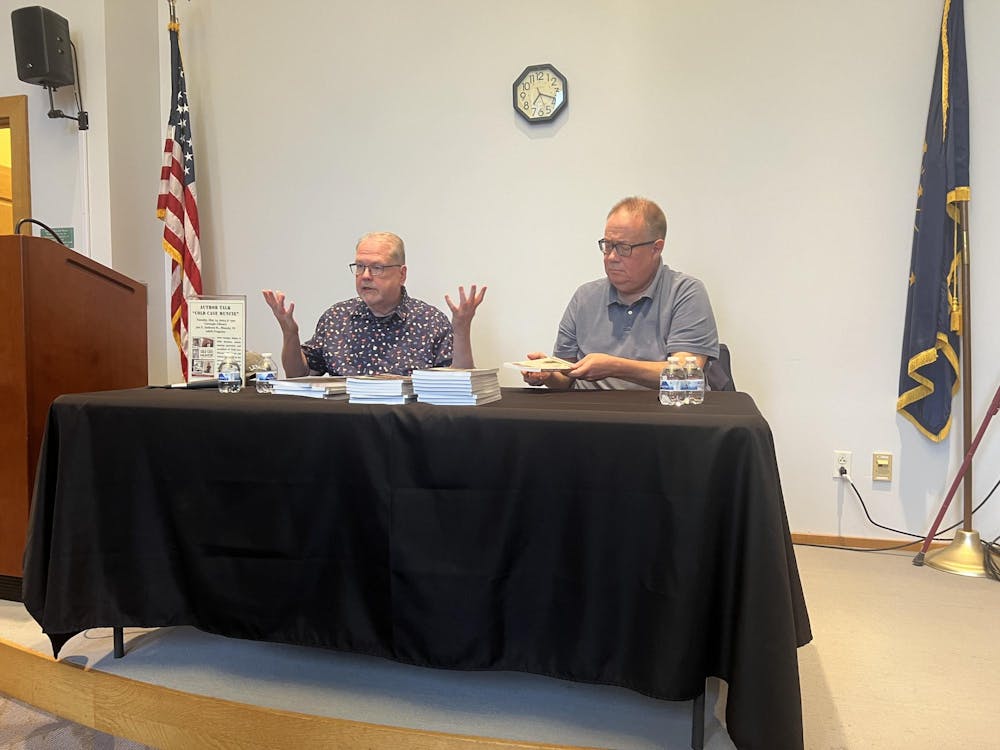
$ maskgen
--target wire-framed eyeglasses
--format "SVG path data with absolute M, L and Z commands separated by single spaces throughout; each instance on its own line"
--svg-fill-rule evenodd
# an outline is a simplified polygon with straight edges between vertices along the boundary
M 635 248 L 637 248 L 655 244 L 656 240 L 633 244 L 625 243 L 616 243 L 606 239 L 599 239 L 597 243 L 601 252 L 605 255 L 609 255 L 613 250 L 620 258 L 629 257 Z
M 376 264 L 352 263 L 348 267 L 355 276 L 362 276 L 366 270 L 370 273 L 372 277 L 379 277 L 383 275 L 386 268 L 393 268 L 402 267 L 403 264 Z

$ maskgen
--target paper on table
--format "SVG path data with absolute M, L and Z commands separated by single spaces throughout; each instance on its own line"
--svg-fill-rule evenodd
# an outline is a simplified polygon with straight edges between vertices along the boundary
M 512 362 L 504 362 L 505 366 L 523 371 L 532 372 L 565 372 L 571 369 L 575 364 L 557 357 L 549 356 L 543 358 Z

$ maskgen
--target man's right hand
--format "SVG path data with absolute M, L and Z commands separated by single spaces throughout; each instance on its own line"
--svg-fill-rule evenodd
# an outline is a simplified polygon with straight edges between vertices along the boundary
M 558 390 L 568 390 L 572 385 L 573 379 L 559 372 L 553 371 L 534 372 L 522 371 L 522 377 L 527 384 L 533 386 L 547 386 L 551 389 Z M 526 355 L 528 360 L 541 359 L 549 356 L 542 352 L 531 352 Z
M 283 292 L 266 289 L 261 291 L 264 298 L 278 322 L 284 336 L 293 336 L 298 337 L 299 328 L 294 318 L 294 303 L 289 303 L 286 307 L 285 302 L 286 297 Z
M 294 309 L 294 303 L 285 304 L 285 296 L 283 292 L 266 289 L 261 291 L 266 302 L 271 309 L 280 326 L 283 335 L 282 348 L 282 366 L 285 372 L 285 377 L 291 378 L 300 377 L 311 373 L 301 346 L 299 335 L 299 329 L 293 315 Z

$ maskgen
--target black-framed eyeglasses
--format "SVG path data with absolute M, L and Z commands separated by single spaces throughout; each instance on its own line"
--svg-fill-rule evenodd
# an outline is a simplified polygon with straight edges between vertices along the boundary
M 386 268 L 393 268 L 402 267 L 403 264 L 376 264 L 350 263 L 349 267 L 352 273 L 356 276 L 362 276 L 366 270 L 369 271 L 372 277 L 379 277 L 383 275 Z
M 616 243 L 606 239 L 599 239 L 597 243 L 601 252 L 605 255 L 609 255 L 613 250 L 620 257 L 629 257 L 635 248 L 637 248 L 655 244 L 656 240 L 633 244 L 625 243 Z

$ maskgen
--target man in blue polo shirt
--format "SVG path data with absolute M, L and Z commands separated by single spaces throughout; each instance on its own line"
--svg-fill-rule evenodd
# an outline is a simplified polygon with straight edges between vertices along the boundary
M 566 372 L 523 373 L 524 380 L 531 385 L 543 385 L 559 390 L 573 388 L 606 389 L 658 388 L 660 375 L 668 356 L 695 357 L 703 369 L 708 360 L 718 358 L 719 346 L 717 328 L 707 292 L 700 280 L 669 268 L 661 259 L 667 226 L 665 214 L 655 202 L 644 198 L 630 197 L 618 202 L 608 214 L 603 238 L 597 242 L 604 257 L 605 277 L 582 285 L 573 295 L 560 323 L 553 355 L 576 364 Z M 545 357 L 543 352 L 528 353 L 529 360 Z
M 487 287 L 471 286 L 469 296 L 461 286 L 457 305 L 447 294 L 445 300 L 452 312 L 452 322 L 438 309 L 409 295 L 404 285 L 407 273 L 404 244 L 400 237 L 387 231 L 365 234 L 357 243 L 355 261 L 350 267 L 355 276 L 358 296 L 333 305 L 321 317 L 312 338 L 302 346 L 294 315 L 294 303 L 285 304 L 285 296 L 281 291 L 263 290 L 263 295 L 283 331 L 282 364 L 286 377 L 292 378 L 307 375 L 366 375 L 387 373 L 409 375 L 415 369 L 445 366 L 468 368 L 474 367 L 471 343 L 471 325 L 476 309 L 483 299 Z

